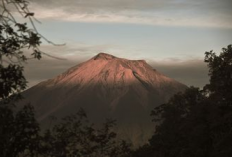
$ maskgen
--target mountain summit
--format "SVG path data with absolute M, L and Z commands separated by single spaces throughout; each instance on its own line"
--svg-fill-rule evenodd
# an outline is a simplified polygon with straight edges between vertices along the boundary
M 100 59 L 110 60 L 116 58 L 115 56 L 105 53 L 100 53 L 94 57 L 95 60 Z
M 40 83 L 24 92 L 25 101 L 30 102 L 35 108 L 38 120 L 42 123 L 47 123 L 50 116 L 54 116 L 61 117 L 76 112 L 81 107 L 86 110 L 90 118 L 97 123 L 102 122 L 105 118 L 110 117 L 116 119 L 118 123 L 118 133 L 132 141 L 136 145 L 147 140 L 152 132 L 153 127 L 150 122 L 150 111 L 155 107 L 165 102 L 173 95 L 178 92 L 185 90 L 186 86 L 174 80 L 163 75 L 155 70 L 143 60 L 130 60 L 116 57 L 112 55 L 104 53 L 100 53 L 89 60 L 71 68 L 62 74 L 52 79 Z

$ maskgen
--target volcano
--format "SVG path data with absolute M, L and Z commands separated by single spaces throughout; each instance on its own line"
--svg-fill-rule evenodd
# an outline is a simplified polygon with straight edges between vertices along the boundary
M 186 89 L 186 86 L 172 79 L 165 76 L 154 69 L 143 60 L 130 60 L 116 57 L 112 55 L 104 53 L 100 53 L 89 60 L 71 68 L 62 74 L 52 79 L 42 82 L 23 92 L 24 99 L 22 103 L 29 102 L 35 107 L 37 118 L 41 124 L 45 125 L 49 123 L 49 117 L 54 116 L 58 117 L 63 117 L 77 112 L 79 108 L 83 108 L 88 114 L 90 119 L 96 123 L 102 123 L 107 118 L 112 118 L 117 120 L 117 127 L 116 129 L 119 136 L 130 141 L 135 145 L 140 145 L 145 143 L 151 135 L 154 130 L 154 124 L 151 123 L 150 113 L 153 108 L 168 101 L 171 96 Z

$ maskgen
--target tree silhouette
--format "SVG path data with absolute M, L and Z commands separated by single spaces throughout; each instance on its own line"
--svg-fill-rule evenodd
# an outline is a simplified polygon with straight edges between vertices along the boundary
M 209 92 L 212 99 L 213 98 L 218 100 L 216 101 L 220 101 L 220 105 L 231 106 L 232 106 L 232 94 L 231 96 L 232 82 L 232 45 L 228 45 L 227 48 L 223 48 L 221 53 L 218 56 L 212 51 L 204 53 L 206 54 L 205 61 L 208 65 L 209 68 L 210 84 L 206 85 L 205 87 L 205 91 Z
M 210 118 L 212 121 L 211 134 L 214 146 L 214 156 L 232 156 L 232 148 L 231 150 L 232 141 L 232 89 L 232 45 L 228 45 L 227 48 L 223 48 L 221 53 L 217 56 L 216 54 L 211 51 L 206 53 L 205 61 L 208 65 L 209 69 L 210 83 L 205 86 L 204 90 L 209 93 L 209 100 L 212 107 L 213 111 Z
M 232 59 L 232 47 L 230 44 L 227 48 L 223 48 L 221 53 L 217 55 L 211 51 L 205 53 L 205 61 L 208 65 L 209 69 L 210 83 L 206 85 L 203 90 L 193 87 L 191 87 L 184 92 L 176 95 L 171 98 L 168 103 L 162 105 L 155 108 L 152 112 L 153 119 L 156 123 L 156 127 L 155 132 L 149 142 L 149 144 L 142 147 L 135 151 L 133 156 L 138 157 L 146 156 L 155 157 L 200 157 L 211 157 L 232 156 L 232 111 Z
M 0 100 L 4 100 L 6 101 L 11 95 L 11 99 L 19 97 L 12 97 L 14 96 L 18 96 L 19 93 L 26 88 L 26 84 L 27 82 L 23 74 L 24 66 L 23 68 L 23 63 L 30 59 L 41 59 L 42 54 L 48 55 L 40 50 L 39 47 L 43 39 L 50 44 L 57 45 L 47 39 L 38 32 L 35 26 L 34 21 L 40 22 L 34 18 L 34 13 L 28 9 L 29 1 L 25 0 L 1 0 L 0 3 L 0 64 L 0 96 Z M 15 18 L 17 13 L 20 15 L 24 22 L 20 22 Z M 32 27 L 28 27 L 28 23 L 32 25 Z
M 15 18 L 12 13 L 16 10 L 21 14 L 23 18 L 27 18 L 32 24 L 33 22 L 32 18 L 34 14 L 29 11 L 28 7 L 29 2 L 24 0 L 2 0 L 0 6 L 1 10 L 0 17 L 0 60 L 1 63 L 0 68 L 0 74 L 1 78 L 0 83 L 0 99 L 6 100 L 9 96 L 14 94 L 17 95 L 18 93 L 26 88 L 26 80 L 23 74 L 23 68 L 22 63 L 28 59 L 33 57 L 39 59 L 41 58 L 41 53 L 38 48 L 41 42 L 39 33 L 33 28 L 28 28 L 27 23 L 19 23 Z M 25 53 L 25 49 L 32 49 L 31 56 L 27 56 Z
M 26 105 L 26 106 L 15 114 L 12 111 L 12 110 L 6 107 L 0 109 L 0 141 L 0 156 L 3 157 L 15 157 L 24 154 L 24 156 L 32 156 L 32 157 L 36 154 L 39 144 L 38 146 L 39 138 L 39 125 L 34 117 L 34 112 L 33 108 L 29 105 Z
M 129 156 L 130 152 L 130 145 L 124 141 L 117 141 L 115 132 L 113 132 L 112 128 L 115 124 L 115 121 L 111 120 L 107 120 L 102 127 L 95 126 L 89 122 L 86 114 L 84 110 L 81 108 L 77 114 L 65 117 L 62 121 L 50 129 L 46 131 L 44 135 L 41 136 L 41 144 L 39 153 L 41 156 L 52 157 L 83 157 L 81 156 L 90 157 L 118 157 Z
M 154 109 L 151 113 L 155 122 L 157 123 L 155 132 L 148 145 L 144 146 L 136 151 L 134 156 L 143 156 L 147 153 L 149 156 L 160 157 L 205 157 L 211 157 L 232 156 L 232 111 L 232 68 L 232 53 L 231 44 L 227 48 L 223 48 L 221 54 L 217 55 L 211 51 L 205 53 L 205 61 L 208 65 L 209 69 L 210 83 L 205 86 L 203 90 L 192 87 L 188 89 L 183 93 L 179 93 L 169 100 L 169 102 Z
M 54 44 L 42 36 L 36 29 L 34 22 L 35 21 L 34 14 L 28 9 L 29 1 L 25 0 L 1 0 L 0 3 L 0 157 L 15 157 L 23 154 L 26 156 L 34 156 L 37 148 L 38 141 L 39 126 L 34 116 L 34 109 L 28 104 L 18 111 L 14 107 L 13 103 L 20 98 L 20 92 L 24 90 L 27 82 L 23 72 L 24 69 L 23 64 L 29 59 L 40 59 L 43 53 L 39 48 L 42 38 L 49 43 Z M 23 23 L 15 18 L 17 13 L 21 15 Z M 28 23 L 32 25 L 32 27 L 28 27 Z

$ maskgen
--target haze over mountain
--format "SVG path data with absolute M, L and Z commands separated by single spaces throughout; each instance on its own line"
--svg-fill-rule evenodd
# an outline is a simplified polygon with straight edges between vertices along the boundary
M 89 60 L 71 68 L 62 74 L 52 79 L 42 82 L 23 92 L 24 99 L 21 103 L 30 102 L 35 107 L 37 119 L 46 126 L 49 122 L 49 117 L 53 116 L 62 117 L 77 112 L 81 106 L 88 114 L 90 119 L 96 123 L 100 123 L 104 122 L 105 118 L 111 118 L 116 119 L 118 125 L 116 129 L 120 137 L 131 141 L 135 145 L 139 145 L 145 143 L 153 131 L 153 124 L 151 123 L 150 112 L 153 108 L 165 102 L 173 95 L 178 92 L 185 90 L 188 87 L 163 75 L 154 69 L 143 60 L 131 60 L 120 58 L 104 53 L 100 53 Z

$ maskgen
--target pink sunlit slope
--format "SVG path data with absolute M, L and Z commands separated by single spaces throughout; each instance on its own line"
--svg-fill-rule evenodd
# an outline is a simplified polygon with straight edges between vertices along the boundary
M 163 75 L 155 70 L 143 60 L 131 60 L 120 58 L 104 53 L 100 53 L 84 63 L 83 63 L 71 68 L 62 74 L 52 79 L 40 83 L 24 92 L 25 99 L 24 102 L 30 102 L 36 109 L 38 120 L 42 123 L 47 123 L 50 116 L 55 116 L 60 117 L 74 113 L 81 107 L 86 110 L 91 120 L 95 121 L 96 123 L 104 121 L 105 118 L 109 117 L 117 119 L 118 125 L 117 130 L 119 135 L 131 141 L 135 145 L 139 145 L 146 142 L 153 130 L 153 124 L 151 124 L 150 111 L 155 107 L 165 102 L 173 95 L 178 92 L 185 90 L 186 86 L 174 80 Z

